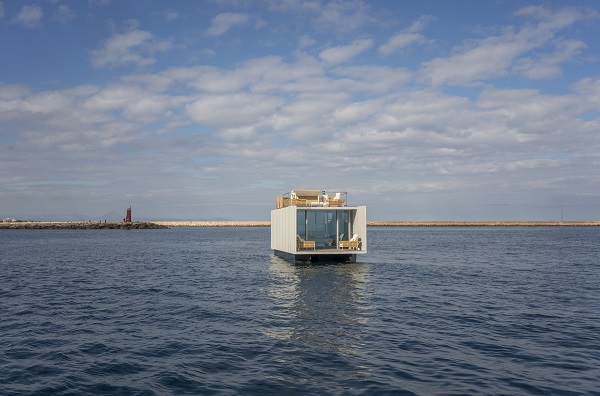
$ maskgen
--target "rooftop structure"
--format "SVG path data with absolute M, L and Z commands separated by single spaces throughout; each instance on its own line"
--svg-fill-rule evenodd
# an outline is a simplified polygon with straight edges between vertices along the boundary
M 347 192 L 329 192 L 322 190 L 293 190 L 276 197 L 276 209 L 271 211 L 271 247 L 276 255 L 294 261 L 308 261 L 312 262 L 323 261 L 355 262 L 357 255 L 366 254 L 367 250 L 366 227 L 366 206 L 349 206 Z

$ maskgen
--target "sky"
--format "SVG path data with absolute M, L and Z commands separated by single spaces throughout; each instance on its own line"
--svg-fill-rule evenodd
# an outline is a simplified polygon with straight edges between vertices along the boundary
M 482 0 L 433 1 L 357 0 L 188 0 L 168 1 L 146 0 L 0 0 L 0 217 L 35 218 L 72 214 L 93 217 L 132 208 L 134 220 L 268 220 L 277 195 L 299 188 L 348 192 L 349 205 L 367 205 L 368 220 L 600 220 L 600 2 L 583 0 L 556 1 Z

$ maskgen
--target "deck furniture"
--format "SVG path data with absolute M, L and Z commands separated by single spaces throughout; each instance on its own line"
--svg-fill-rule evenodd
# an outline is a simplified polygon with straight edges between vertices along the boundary
M 354 234 L 352 238 L 348 241 L 344 241 L 340 240 L 339 243 L 339 248 L 341 249 L 348 248 L 346 249 L 356 250 L 360 250 L 360 246 L 361 242 L 358 237 L 358 234 Z
M 325 191 L 313 190 L 293 190 L 289 193 L 283 194 L 276 197 L 276 208 L 278 209 L 290 206 L 305 207 L 315 208 L 320 207 L 344 207 L 346 203 L 345 196 L 346 193 L 342 193 L 338 192 L 333 195 L 328 195 Z
M 297 250 L 304 249 L 309 249 L 316 250 L 316 248 L 315 241 L 307 241 L 298 235 L 297 236 Z
M 335 196 L 328 197 L 327 202 L 329 203 L 329 207 L 330 206 L 338 207 L 343 205 L 345 199 L 341 198 L 341 193 L 336 193 Z

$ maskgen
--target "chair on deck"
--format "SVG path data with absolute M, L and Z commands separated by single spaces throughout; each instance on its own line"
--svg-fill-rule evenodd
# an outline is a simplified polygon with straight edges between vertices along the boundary
M 347 241 L 339 241 L 339 248 L 342 249 L 344 248 L 356 250 L 360 250 L 360 246 L 361 242 L 358 237 L 358 234 L 355 233 L 351 239 Z
M 329 206 L 334 206 L 338 207 L 343 206 L 344 200 L 345 199 L 341 198 L 341 193 L 336 193 L 335 196 L 329 197 L 328 196 L 328 200 Z
M 316 250 L 315 241 L 306 241 L 301 237 L 298 234 L 297 237 L 297 250 L 304 249 L 309 249 Z

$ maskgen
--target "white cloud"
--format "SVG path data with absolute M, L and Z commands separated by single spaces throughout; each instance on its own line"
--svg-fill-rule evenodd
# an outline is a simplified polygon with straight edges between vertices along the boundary
M 289 12 L 305 12 L 316 13 L 320 11 L 322 7 L 320 2 L 316 0 L 280 0 L 278 1 L 268 2 L 269 9 L 274 11 Z
M 413 74 L 409 70 L 401 68 L 393 68 L 381 66 L 345 66 L 334 68 L 333 73 L 341 78 L 334 84 L 341 90 L 362 93 L 366 93 L 380 95 L 396 92 L 400 89 L 404 88 L 412 80 Z
M 423 64 L 421 71 L 421 77 L 434 85 L 440 85 L 444 84 L 453 85 L 468 84 L 482 79 L 495 77 L 507 74 L 507 69 L 518 55 L 523 53 L 531 47 L 527 41 L 521 41 L 499 37 L 493 37 L 479 41 L 474 47 L 445 58 L 437 58 Z
M 195 121 L 206 124 L 221 127 L 226 127 L 241 126 L 255 123 L 258 119 L 266 117 L 273 113 L 277 107 L 281 104 L 281 100 L 276 97 L 246 94 L 240 93 L 241 94 L 223 95 L 214 95 L 203 97 L 189 104 L 186 109 L 188 115 Z
M 422 16 L 409 27 L 397 33 L 390 38 L 387 43 L 380 46 L 379 49 L 379 53 L 383 55 L 390 55 L 414 44 L 426 43 L 428 40 L 420 33 L 432 19 L 436 19 L 431 16 Z
M 300 37 L 299 42 L 299 48 L 302 49 L 312 46 L 316 43 L 316 42 L 317 41 L 310 37 L 305 35 L 305 36 Z
M 159 91 L 162 91 L 155 86 L 145 86 L 128 82 L 124 83 L 113 84 L 87 97 L 80 105 L 82 109 L 99 115 L 104 114 L 111 115 L 115 113 L 119 114 L 122 119 L 139 123 L 144 123 L 167 117 L 171 114 L 171 111 L 179 108 L 189 100 L 187 96 L 167 95 Z
M 566 61 L 573 60 L 581 53 L 583 49 L 587 47 L 583 42 L 576 40 L 566 40 L 557 42 L 557 50 L 552 53 L 535 56 L 519 58 L 516 62 L 511 70 L 527 78 L 534 79 L 549 79 L 559 77 L 562 73 L 562 68 L 559 66 Z
M 19 13 L 14 16 L 11 20 L 12 23 L 19 24 L 27 28 L 35 28 L 41 26 L 41 22 L 43 15 L 42 9 L 38 6 L 33 6 L 27 5 L 22 7 Z
M 374 47 L 374 40 L 365 40 L 363 31 L 347 38 L 348 45 L 327 49 L 317 56 L 296 49 L 301 34 L 285 37 L 290 52 L 253 58 L 241 53 L 234 63 L 221 63 L 220 47 L 210 63 L 185 67 L 185 60 L 176 59 L 170 68 L 157 71 L 149 68 L 93 85 L 40 89 L 0 83 L 0 198 L 19 206 L 28 197 L 43 197 L 43 205 L 111 205 L 122 190 L 135 191 L 125 198 L 152 215 L 185 217 L 220 216 L 236 219 L 268 217 L 273 193 L 303 185 L 310 174 L 312 185 L 351 190 L 353 202 L 370 204 L 370 217 L 426 218 L 434 208 L 439 219 L 455 215 L 472 219 L 476 202 L 505 202 L 517 194 L 539 205 L 552 190 L 598 197 L 599 136 L 600 82 L 591 76 L 572 86 L 553 90 L 562 94 L 549 94 L 542 88 L 529 90 L 526 82 L 511 89 L 496 88 L 487 78 L 513 73 L 533 78 L 556 77 L 562 63 L 575 59 L 585 48 L 583 43 L 570 37 L 581 32 L 555 30 L 578 18 L 576 13 L 566 14 L 541 8 L 522 9 L 520 15 L 534 20 L 521 26 L 500 28 L 494 36 L 464 42 L 449 55 L 420 70 L 423 81 L 445 84 L 485 83 L 485 89 L 453 90 L 415 83 L 416 69 L 389 65 L 395 60 L 359 55 Z M 133 24 L 129 31 L 109 37 L 91 56 L 96 67 L 152 64 L 154 53 L 171 47 Z M 391 38 L 421 33 L 428 22 L 421 18 Z M 410 41 L 383 40 L 379 51 L 401 51 Z M 305 30 L 313 38 L 303 40 L 313 51 L 323 45 L 321 33 Z M 309 23 L 326 6 L 313 2 L 314 9 L 305 9 L 303 16 Z M 247 197 L 241 204 L 232 205 L 232 189 Z M 95 180 L 101 188 L 68 185 L 88 180 Z M 47 180 L 66 180 L 58 189 L 40 184 Z M 443 61 L 461 72 L 434 68 Z M 41 201 L 31 198 L 28 211 L 35 211 Z M 289 8 L 303 3 L 289 1 L 281 5 Z M 328 36 L 328 43 L 340 37 Z
M 101 8 L 105 7 L 111 3 L 111 0 L 88 0 L 88 4 L 90 5 L 90 8 Z
M 333 0 L 326 3 L 317 19 L 316 23 L 319 29 L 327 30 L 332 29 L 344 32 L 355 30 L 372 21 L 372 19 L 369 14 L 369 6 L 364 2 L 360 0 Z
M 178 12 L 170 11 L 165 14 L 165 18 L 169 21 L 173 21 L 179 18 L 180 16 Z
M 90 55 L 93 66 L 97 68 L 124 66 L 131 64 L 139 66 L 147 66 L 155 63 L 156 59 L 150 56 L 158 52 L 164 52 L 170 49 L 171 45 L 169 41 L 154 40 L 151 32 L 139 30 L 133 30 L 125 33 L 115 34 L 106 40 L 102 48 L 96 49 L 91 51 Z
M 546 9 L 538 7 L 529 7 L 520 11 L 517 15 L 526 16 L 533 15 L 540 20 L 537 24 L 528 24 L 518 30 L 514 28 L 506 28 L 501 35 L 466 42 L 461 46 L 454 49 L 454 54 L 447 57 L 436 58 L 423 64 L 420 71 L 421 79 L 429 82 L 433 85 L 455 85 L 470 84 L 486 79 L 509 75 L 513 63 L 518 61 L 519 57 L 537 48 L 542 48 L 553 41 L 560 42 L 554 38 L 558 31 L 590 16 L 585 14 L 583 10 L 570 8 L 553 13 Z M 526 64 L 520 66 L 515 70 L 523 72 L 527 69 L 526 61 L 522 61 Z M 564 59 L 555 58 L 554 67 Z M 532 70 L 534 66 L 530 66 L 528 70 Z
M 434 90 L 404 87 L 408 80 L 393 81 L 398 73 L 395 69 L 360 66 L 336 69 L 336 76 L 321 77 L 320 92 L 312 92 L 312 86 L 292 83 L 318 75 L 317 62 L 284 63 L 279 57 L 250 59 L 229 70 L 205 67 L 177 68 L 154 74 L 133 75 L 103 87 L 82 86 L 75 89 L 34 92 L 23 87 L 2 86 L 0 90 L 0 121 L 10 113 L 13 121 L 20 116 L 22 130 L 11 154 L 3 151 L 3 163 L 17 159 L 19 173 L 28 181 L 55 177 L 63 170 L 49 158 L 59 152 L 68 154 L 73 179 L 107 181 L 104 190 L 114 191 L 117 183 L 133 183 L 140 192 L 153 185 L 152 196 L 168 194 L 185 204 L 181 194 L 196 195 L 196 190 L 181 192 L 192 184 L 224 194 L 211 180 L 226 180 L 225 190 L 233 183 L 242 190 L 261 175 L 272 175 L 273 164 L 277 164 L 277 180 L 282 179 L 286 187 L 303 181 L 301 176 L 311 172 L 313 182 L 328 184 L 327 174 L 335 174 L 336 184 L 355 186 L 353 197 L 358 200 L 362 191 L 377 195 L 387 192 L 401 192 L 408 194 L 489 190 L 497 195 L 504 189 L 532 189 L 530 179 L 539 180 L 543 188 L 552 188 L 572 165 L 572 161 L 540 158 L 558 151 L 577 152 L 579 140 L 591 147 L 597 147 L 597 128 L 576 119 L 581 104 L 600 103 L 598 81 L 583 81 L 571 95 L 544 95 L 535 90 L 511 90 L 489 89 L 475 100 Z M 225 94 L 207 94 L 205 90 L 181 97 L 170 91 L 171 87 L 190 84 L 208 72 L 215 86 L 234 79 L 239 88 Z M 369 79 L 394 86 L 371 99 L 354 101 L 348 87 L 359 95 L 370 95 Z M 40 170 L 32 180 L 22 166 L 35 158 L 36 163 L 44 160 L 51 171 Z M 148 132 L 150 123 L 157 120 L 173 126 L 159 132 Z M 297 90 L 291 95 L 280 87 L 291 84 Z M 117 153 L 124 144 L 132 158 Z M 260 94 L 252 92 L 253 85 L 263 87 Z M 228 217 L 244 216 L 241 212 L 229 212 Z M 219 211 L 220 205 L 215 201 L 210 211 Z M 577 139 L 573 139 L 572 130 L 577 130 Z M 122 174 L 131 174 L 142 183 Z M 211 199 L 203 195 L 203 203 Z
M 574 85 L 573 89 L 580 95 L 581 95 L 586 99 L 582 101 L 581 111 L 592 110 L 600 113 L 600 78 L 595 78 L 589 77 L 583 79 Z
M 222 13 L 214 17 L 211 21 L 211 26 L 207 29 L 206 33 L 211 36 L 219 36 L 224 34 L 232 28 L 237 26 L 241 26 L 247 24 L 250 18 L 247 14 L 237 13 L 228 12 L 226 13 Z
M 55 13 L 54 14 L 54 18 L 61 23 L 64 24 L 72 20 L 76 17 L 75 13 L 72 11 L 68 5 L 60 4 L 62 5 L 59 5 Z
M 389 55 L 409 46 L 415 44 L 422 43 L 426 41 L 425 37 L 422 34 L 416 33 L 401 32 L 396 34 L 389 39 L 387 43 L 379 47 L 380 54 L 385 55 Z
M 21 85 L 10 85 L 0 82 L 0 100 L 7 100 L 21 97 L 29 93 L 30 89 L 25 86 Z
M 336 108 L 333 113 L 333 117 L 341 123 L 351 123 L 362 122 L 377 114 L 381 107 L 380 101 L 373 100 L 375 101 L 358 102 Z
M 329 48 L 321 52 L 319 56 L 322 60 L 331 65 L 344 63 L 360 54 L 373 46 L 373 40 L 369 39 L 362 39 L 360 40 L 356 40 L 349 45 Z

